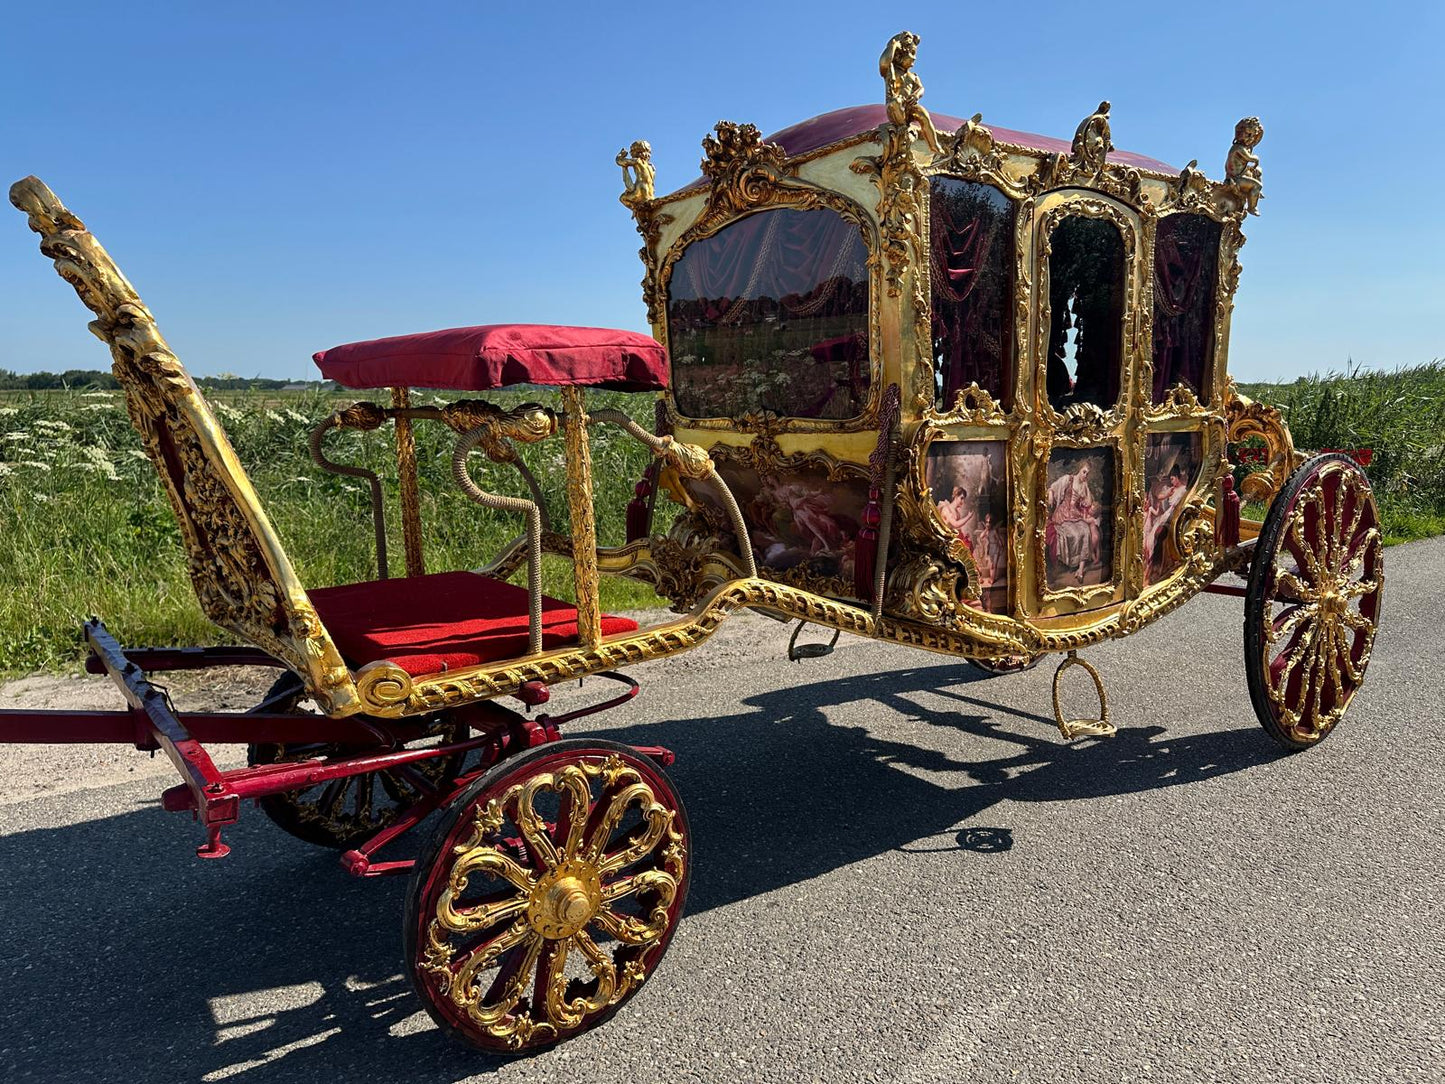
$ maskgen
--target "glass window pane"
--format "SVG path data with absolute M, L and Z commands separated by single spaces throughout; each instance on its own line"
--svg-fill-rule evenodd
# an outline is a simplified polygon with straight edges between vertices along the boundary
M 1119 399 L 1123 358 L 1122 320 L 1125 284 L 1124 243 L 1117 227 L 1105 220 L 1078 216 L 1067 218 L 1052 231 L 1049 269 L 1051 322 L 1046 387 L 1051 405 L 1059 412 L 1076 403 L 1091 403 L 1110 410 Z
M 1007 408 L 1012 397 L 1012 280 L 1015 210 L 1013 202 L 993 186 L 938 176 L 931 181 L 930 234 L 933 360 L 938 382 L 938 406 L 947 410 L 960 390 L 975 382 Z
M 847 419 L 862 413 L 869 389 L 867 248 L 857 227 L 832 210 L 777 209 L 753 214 L 690 246 L 673 268 L 669 286 L 668 315 L 674 398 L 681 415 L 695 418 L 732 417 L 763 408 L 792 417 Z
M 1195 214 L 1175 214 L 1159 221 L 1155 239 L 1153 333 L 1153 402 L 1162 402 L 1172 386 L 1183 383 L 1207 403 L 1214 349 L 1214 317 L 1221 224 L 1206 216 Z

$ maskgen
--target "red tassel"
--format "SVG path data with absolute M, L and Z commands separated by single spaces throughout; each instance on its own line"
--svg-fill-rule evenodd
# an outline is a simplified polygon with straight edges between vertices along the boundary
M 1240 541 L 1240 516 L 1241 504 L 1240 499 L 1234 488 L 1234 480 L 1231 474 L 1225 473 L 1221 479 L 1221 498 L 1217 516 L 1216 534 L 1221 545 L 1227 549 L 1238 545 Z
M 855 597 L 862 599 L 871 599 L 874 589 L 879 534 L 878 529 L 881 522 L 880 493 L 878 487 L 870 487 L 868 502 L 862 513 L 862 525 L 857 538 L 855 550 L 855 572 L 854 581 Z
M 654 469 L 650 466 L 636 486 L 634 498 L 627 505 L 625 521 L 626 525 L 626 542 L 630 543 L 649 537 L 651 532 L 651 511 L 649 499 L 652 493 L 654 478 Z

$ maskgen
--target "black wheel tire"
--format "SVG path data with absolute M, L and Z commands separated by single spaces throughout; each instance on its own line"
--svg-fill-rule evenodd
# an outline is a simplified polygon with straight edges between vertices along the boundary
M 1384 579 L 1378 511 L 1366 477 L 1350 456 L 1334 453 L 1313 457 L 1296 469 L 1271 503 L 1253 553 L 1245 600 L 1243 639 L 1245 670 L 1252 704 L 1262 728 L 1281 748 L 1293 752 L 1313 747 L 1333 732 L 1364 676 L 1380 615 L 1380 597 Z M 1345 507 L 1359 517 L 1348 533 L 1342 528 L 1323 537 L 1325 569 L 1320 578 L 1330 580 L 1329 586 L 1308 582 L 1306 592 L 1313 600 L 1285 599 L 1284 603 L 1307 611 L 1296 626 L 1285 650 L 1301 645 L 1305 656 L 1322 626 L 1329 636 L 1335 623 L 1365 619 L 1342 654 L 1339 647 L 1330 648 L 1330 658 L 1321 658 L 1321 676 L 1333 662 L 1337 683 L 1334 691 L 1321 684 L 1315 706 L 1322 705 L 1326 691 L 1331 692 L 1324 718 L 1312 716 L 1306 726 L 1305 714 L 1314 686 L 1311 666 L 1300 674 L 1298 683 L 1286 676 L 1283 689 L 1275 679 L 1275 666 L 1284 672 L 1290 659 L 1273 652 L 1273 640 L 1292 619 L 1293 610 L 1277 620 L 1273 608 L 1279 601 L 1281 570 L 1276 567 L 1297 507 L 1318 500 L 1317 526 L 1328 516 L 1338 522 Z M 1372 584 L 1374 589 L 1361 592 L 1357 616 L 1348 619 L 1331 612 L 1323 626 L 1309 614 L 1320 615 L 1357 587 Z M 1313 579 L 1290 549 L 1296 567 L 1283 575 L 1302 583 Z M 1295 543 L 1304 548 L 1307 518 L 1302 516 Z M 1330 552 L 1329 541 L 1339 534 L 1344 553 Z M 1293 692 L 1301 709 L 1296 714 L 1285 702 Z M 1353 580 L 1352 569 L 1357 557 L 1364 580 Z M 1321 554 L 1312 550 L 1313 559 L 1321 561 Z

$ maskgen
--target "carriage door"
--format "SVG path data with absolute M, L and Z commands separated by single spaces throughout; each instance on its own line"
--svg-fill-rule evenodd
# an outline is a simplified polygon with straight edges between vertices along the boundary
M 1037 422 L 1029 464 L 1032 489 L 1032 577 L 1021 597 L 1026 612 L 1042 619 L 1109 607 L 1131 596 L 1131 572 L 1137 545 L 1130 532 L 1130 480 L 1138 469 L 1138 419 L 1130 401 L 1136 367 L 1139 223 L 1132 210 L 1096 194 L 1069 189 L 1041 199 L 1034 229 L 1035 278 L 1033 331 L 1034 395 Z
M 1215 362 L 1223 327 L 1216 322 L 1222 228 L 1220 222 L 1203 213 L 1179 212 L 1163 215 L 1155 224 L 1150 264 L 1152 295 L 1148 367 L 1141 370 L 1144 410 L 1139 551 L 1143 591 L 1169 581 L 1184 565 L 1177 528 L 1191 504 L 1208 498 L 1216 484 L 1224 439 L 1224 425 L 1218 405 L 1224 393 L 1223 366 Z

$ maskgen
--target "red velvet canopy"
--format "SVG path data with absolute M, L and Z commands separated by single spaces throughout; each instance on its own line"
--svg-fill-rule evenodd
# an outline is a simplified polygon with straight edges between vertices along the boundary
M 832 111 L 791 126 L 767 137 L 767 141 L 780 144 L 789 156 L 799 155 L 878 127 L 888 121 L 886 105 L 863 105 Z M 1046 152 L 1070 154 L 1071 141 L 1008 129 L 984 121 L 996 141 Z M 1115 151 L 1108 154 L 1108 161 L 1158 172 L 1176 174 L 1178 170 L 1156 159 L 1127 151 Z M 930 111 L 936 130 L 952 134 L 964 123 L 964 119 Z
M 631 331 L 571 326 L 512 324 L 459 328 L 346 344 L 316 353 L 314 359 L 324 377 L 350 388 L 364 389 L 403 386 L 482 392 L 512 385 L 589 386 L 621 391 L 648 391 L 666 388 L 668 368 L 665 348 L 650 336 Z

